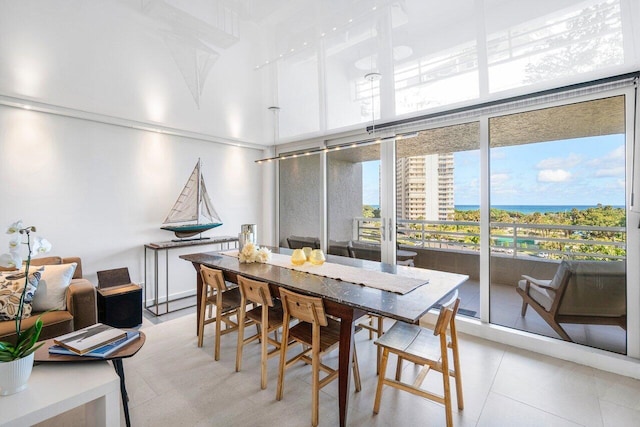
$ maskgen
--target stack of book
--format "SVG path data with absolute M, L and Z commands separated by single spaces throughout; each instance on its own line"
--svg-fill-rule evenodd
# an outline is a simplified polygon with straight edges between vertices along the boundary
M 49 353 L 55 354 L 83 356 L 105 358 L 131 342 L 139 338 L 140 333 L 137 331 L 126 331 L 100 323 L 54 338 L 54 342 L 56 345 L 49 347 Z

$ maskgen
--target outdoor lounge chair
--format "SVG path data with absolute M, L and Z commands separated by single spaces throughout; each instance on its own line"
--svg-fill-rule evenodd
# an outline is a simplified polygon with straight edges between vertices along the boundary
M 529 304 L 565 341 L 573 341 L 560 324 L 565 323 L 615 325 L 626 329 L 626 271 L 624 262 L 562 261 L 552 280 L 542 280 L 523 275 L 516 289 L 523 299 L 521 315 L 525 316 Z

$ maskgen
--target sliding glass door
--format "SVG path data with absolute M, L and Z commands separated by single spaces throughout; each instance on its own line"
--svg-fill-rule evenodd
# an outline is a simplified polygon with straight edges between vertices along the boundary
M 419 268 L 425 268 L 465 274 L 471 278 L 461 287 L 461 314 L 478 317 L 479 313 L 480 207 L 480 179 L 479 122 L 473 122 L 434 128 L 410 134 L 396 141 L 396 186 L 397 262 Z
M 625 95 L 610 97 L 489 118 L 490 158 L 491 267 L 490 318 L 492 323 L 620 353 L 626 354 L 626 264 L 627 254 L 626 211 L 626 164 Z
M 618 90 L 610 96 L 582 98 L 502 112 L 479 112 L 471 119 L 413 129 L 386 141 L 328 147 L 323 154 L 293 157 L 280 161 L 280 229 L 281 245 L 291 234 L 321 239 L 327 253 L 469 275 L 469 279 L 461 288 L 461 314 L 502 326 L 622 354 L 637 355 L 640 351 L 639 340 L 627 340 L 627 322 L 632 333 L 638 333 L 638 309 L 626 300 L 640 297 L 637 287 L 638 272 L 626 265 L 637 265 L 640 249 L 626 243 L 640 237 L 637 228 L 628 226 L 630 213 L 638 211 L 628 204 L 631 197 L 633 139 L 629 136 L 634 110 L 629 91 Z

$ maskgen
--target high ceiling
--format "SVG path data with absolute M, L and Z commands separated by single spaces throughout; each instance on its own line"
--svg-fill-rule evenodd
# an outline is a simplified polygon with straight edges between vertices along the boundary
M 627 0 L 324 0 L 107 0 L 99 2 L 22 0 L 0 2 L 0 98 L 10 99 L 133 121 L 166 130 L 178 130 L 222 140 L 268 146 L 362 130 L 374 120 L 379 123 L 636 70 L 640 67 L 640 2 Z M 379 80 L 364 77 L 375 72 Z M 281 107 L 275 114 L 270 106 Z

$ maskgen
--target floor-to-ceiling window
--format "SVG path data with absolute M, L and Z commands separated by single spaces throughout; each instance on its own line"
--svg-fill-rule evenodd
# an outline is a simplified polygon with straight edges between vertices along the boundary
M 470 279 L 461 288 L 461 315 L 479 316 L 479 279 L 480 235 L 479 209 L 480 203 L 480 145 L 479 122 L 474 122 L 438 127 L 406 135 L 396 141 L 396 212 L 398 256 L 401 261 L 413 254 L 411 265 L 420 268 L 436 269 L 469 275 Z
M 332 254 L 377 260 L 381 260 L 381 229 L 380 182 L 380 144 L 373 143 L 368 145 L 332 150 L 327 153 L 327 215 L 328 251 Z
M 533 101 L 524 109 L 521 103 L 465 112 L 466 119 L 424 121 L 423 127 L 404 127 L 393 143 L 391 156 L 384 143 L 367 142 L 327 150 L 324 162 L 311 155 L 280 161 L 280 202 L 281 234 L 319 235 L 326 220 L 326 247 L 330 253 L 353 257 L 348 248 L 364 244 L 370 251 L 357 257 L 385 260 L 385 247 L 389 248 L 389 216 L 394 216 L 395 235 L 390 244 L 397 249 L 397 262 L 416 267 L 467 274 L 470 278 L 461 288 L 463 314 L 487 321 L 493 324 L 623 354 L 631 354 L 626 329 L 628 315 L 634 316 L 633 307 L 627 314 L 627 278 L 637 273 L 627 270 L 627 264 L 637 262 L 638 252 L 626 244 L 635 231 L 628 228 L 631 189 L 630 154 L 635 151 L 629 135 L 632 123 L 630 93 L 622 86 L 603 95 L 561 96 Z M 323 177 L 322 166 L 326 166 L 326 213 L 322 213 L 321 185 L 313 180 Z M 295 217 L 305 219 L 294 232 Z M 385 169 L 391 165 L 395 172 L 390 178 Z M 304 169 L 305 179 L 293 172 Z
M 492 323 L 575 342 L 620 353 L 626 353 L 626 291 L 625 270 L 626 252 L 625 95 L 532 110 L 489 118 L 490 153 L 491 261 L 490 319 Z M 522 309 L 523 298 L 517 289 L 532 297 L 533 302 L 526 310 Z M 524 275 L 540 281 L 527 282 Z M 542 311 L 533 309 L 538 304 Z

